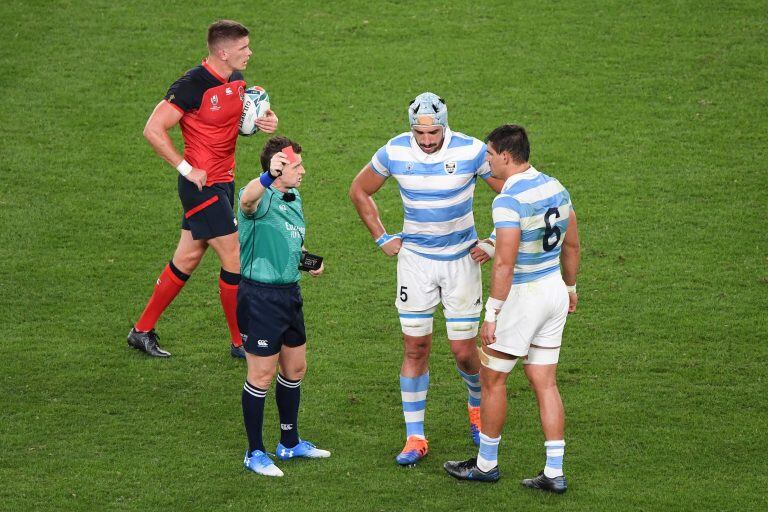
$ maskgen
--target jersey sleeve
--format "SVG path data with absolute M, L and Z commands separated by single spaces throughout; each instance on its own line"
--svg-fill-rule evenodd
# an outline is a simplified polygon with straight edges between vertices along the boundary
M 373 170 L 378 174 L 386 178 L 392 175 L 389 169 L 390 163 L 390 159 L 389 154 L 387 150 L 387 146 L 385 145 L 378 150 L 375 154 L 371 160 L 370 164 Z
M 570 210 L 575 212 L 575 211 L 570 194 L 567 189 L 563 188 L 562 195 L 563 193 L 564 199 L 569 205 L 570 209 Z
M 240 200 L 243 193 L 246 187 L 242 187 L 238 192 L 237 207 L 237 211 L 238 223 L 241 223 L 242 220 L 248 219 L 252 219 L 255 215 L 256 211 L 250 214 L 245 213 L 240 207 Z
M 481 144 L 479 152 L 476 155 L 473 160 L 473 164 L 475 169 L 475 174 L 485 180 L 491 177 L 491 173 L 489 164 L 486 160 L 486 144 Z
M 519 202 L 510 196 L 506 195 L 499 195 L 494 199 L 492 207 L 492 214 L 494 225 L 494 235 L 496 229 L 503 228 L 520 228 L 521 206 Z
M 172 84 L 169 89 L 164 98 L 167 101 L 176 108 L 185 113 L 199 108 L 202 97 L 199 87 L 195 87 L 193 81 L 189 75 L 185 75 Z

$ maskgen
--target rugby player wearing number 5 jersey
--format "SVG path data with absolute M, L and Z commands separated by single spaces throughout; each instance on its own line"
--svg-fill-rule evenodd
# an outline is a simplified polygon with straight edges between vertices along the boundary
M 433 314 L 439 302 L 443 304 L 447 333 L 458 371 L 468 388 L 468 409 L 473 442 L 479 443 L 480 419 L 479 361 L 475 344 L 482 305 L 482 290 L 480 265 L 489 259 L 489 255 L 478 247 L 473 215 L 474 188 L 478 175 L 498 193 L 503 182 L 492 177 L 485 159 L 486 145 L 475 138 L 450 130 L 447 120 L 447 107 L 443 99 L 428 91 L 416 97 L 408 108 L 411 131 L 397 136 L 380 149 L 354 179 L 349 194 L 362 220 L 384 253 L 398 258 L 396 301 L 404 337 L 404 356 L 400 378 L 401 395 L 406 426 L 406 446 L 395 460 L 402 465 L 413 465 L 427 454 L 428 446 L 424 430 L 424 420 L 429 379 L 428 360 L 432 342 Z M 391 175 L 398 182 L 404 209 L 403 232 L 392 236 L 386 232 L 372 197 Z
M 213 248 L 221 262 L 219 292 L 230 334 L 232 356 L 245 358 L 236 318 L 236 301 L 240 272 L 238 239 L 233 207 L 234 191 L 235 148 L 238 135 L 238 124 L 242 112 L 245 82 L 241 73 L 246 67 L 251 54 L 247 27 L 233 21 L 221 20 L 209 25 L 207 40 L 209 53 L 199 66 L 193 68 L 171 86 L 165 97 L 155 108 L 144 129 L 144 135 L 157 154 L 178 171 L 178 192 L 183 208 L 180 239 L 174 255 L 157 280 L 155 288 L 142 314 L 128 335 L 128 345 L 155 357 L 167 357 L 171 354 L 159 347 L 154 327 L 159 317 L 179 293 L 209 247 Z M 274 133 L 279 120 L 271 110 L 265 117 L 256 120 L 256 124 L 263 132 Z M 176 150 L 168 132 L 179 123 L 184 141 L 184 156 Z
M 563 331 L 568 313 L 575 312 L 578 298 L 575 287 L 580 256 L 578 228 L 569 193 L 559 181 L 536 170 L 529 162 L 530 147 L 525 129 L 516 125 L 503 125 L 490 133 L 487 139 L 487 157 L 493 176 L 506 180 L 502 190 L 493 203 L 493 216 L 495 231 L 495 251 L 490 294 L 481 331 L 482 346 L 480 350 L 482 393 L 482 430 L 478 456 L 469 460 L 447 462 L 444 467 L 449 474 L 460 479 L 491 482 L 499 480 L 497 453 L 506 414 L 506 380 L 518 359 L 524 359 L 525 372 L 537 399 L 545 441 L 546 461 L 544 470 L 535 477 L 523 480 L 524 486 L 562 494 L 568 489 L 562 468 L 564 453 L 564 409 L 555 378 Z

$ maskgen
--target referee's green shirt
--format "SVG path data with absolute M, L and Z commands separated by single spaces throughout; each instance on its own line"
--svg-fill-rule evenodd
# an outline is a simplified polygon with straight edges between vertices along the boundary
M 266 190 L 253 214 L 247 215 L 238 207 L 238 226 L 240 249 L 241 275 L 245 278 L 267 284 L 290 284 L 300 281 L 300 273 L 298 269 L 305 232 L 305 227 L 301 199 L 296 189 L 290 189 L 296 196 L 295 201 L 287 202 L 283 200 L 283 193 L 270 187 Z M 245 189 L 241 189 L 238 195 L 239 199 Z

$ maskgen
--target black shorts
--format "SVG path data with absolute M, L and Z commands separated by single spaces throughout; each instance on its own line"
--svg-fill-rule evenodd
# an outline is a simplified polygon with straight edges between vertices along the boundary
M 234 182 L 219 183 L 204 187 L 200 192 L 196 185 L 179 174 L 178 181 L 178 192 L 184 211 L 180 228 L 191 231 L 193 239 L 198 240 L 203 239 L 207 240 L 237 232 L 234 211 Z
M 303 302 L 299 284 L 275 285 L 260 283 L 243 278 L 238 287 L 237 318 L 245 350 L 251 354 L 259 356 L 269 356 L 279 353 L 282 346 L 297 347 L 306 343 L 306 336 L 302 306 Z

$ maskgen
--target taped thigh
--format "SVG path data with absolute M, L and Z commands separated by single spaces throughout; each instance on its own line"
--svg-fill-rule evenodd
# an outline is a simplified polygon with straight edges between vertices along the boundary
M 425 336 L 431 334 L 433 330 L 433 319 L 435 306 L 427 310 L 418 312 L 410 311 L 398 310 L 402 331 L 405 335 L 412 336 Z
M 449 340 L 468 340 L 473 339 L 477 336 L 480 317 L 480 313 L 472 313 L 463 315 L 455 314 L 445 310 L 447 336 Z
M 560 346 L 554 347 L 544 347 L 531 344 L 529 350 L 527 358 L 523 363 L 527 365 L 531 364 L 534 365 L 544 365 L 557 364 L 559 360 Z
M 503 359 L 485 353 L 482 347 L 478 347 L 478 353 L 481 364 L 491 370 L 503 373 L 508 373 L 512 371 L 518 359 L 516 356 L 514 359 Z

